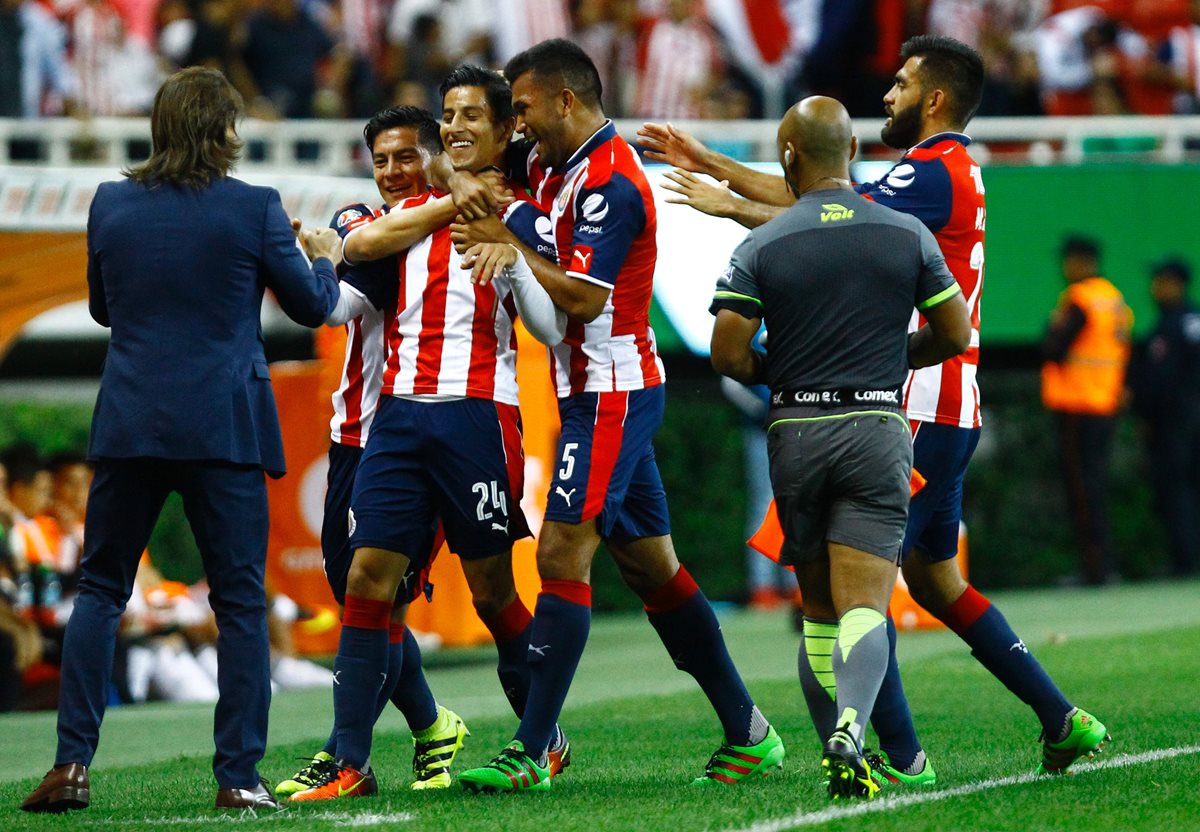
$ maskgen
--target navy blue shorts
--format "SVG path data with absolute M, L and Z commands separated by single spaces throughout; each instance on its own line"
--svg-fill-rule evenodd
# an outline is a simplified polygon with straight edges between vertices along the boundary
M 577 524 L 597 517 L 597 529 L 602 538 L 623 541 L 671 534 L 665 492 L 655 458 L 652 440 L 662 422 L 665 402 L 665 387 L 658 385 L 647 389 L 623 392 L 583 393 L 558 400 L 562 427 L 557 449 L 557 463 L 547 502 L 546 520 Z
M 344 604 L 345 589 L 352 558 L 352 551 L 349 540 L 348 515 L 354 481 L 363 450 L 359 446 L 332 443 L 328 455 L 327 487 L 321 533 L 321 541 L 324 569 L 334 597 L 339 604 Z M 430 596 L 433 588 L 428 582 L 428 568 L 441 544 L 436 520 L 429 530 L 429 541 L 425 549 L 432 552 L 424 569 L 410 565 L 398 592 L 396 599 L 402 603 L 410 603 L 423 594 Z
M 930 560 L 936 562 L 954 558 L 958 550 L 959 530 L 962 512 L 963 479 L 970 460 L 979 441 L 981 430 L 934 423 L 917 422 L 914 426 L 913 451 L 913 466 L 926 480 L 926 484 L 911 500 L 902 552 L 906 554 L 915 546 L 928 554 Z
M 474 398 L 443 402 L 422 402 L 382 395 L 359 468 L 351 497 L 350 545 L 354 549 L 370 547 L 401 553 L 417 564 L 428 557 L 428 534 L 431 526 L 440 516 L 449 548 L 464 559 L 481 559 L 509 551 L 514 541 L 531 535 L 519 502 L 523 494 L 524 468 L 519 411 L 515 406 Z

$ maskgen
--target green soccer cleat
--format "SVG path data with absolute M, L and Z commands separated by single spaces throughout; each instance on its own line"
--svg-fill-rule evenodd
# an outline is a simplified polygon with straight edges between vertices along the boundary
M 274 789 L 275 796 L 280 799 L 288 798 L 292 795 L 312 788 L 322 781 L 327 770 L 334 761 L 333 756 L 324 751 L 320 751 L 301 769 L 291 778 L 280 782 Z
M 825 744 L 821 766 L 827 781 L 828 793 L 835 800 L 846 798 L 859 798 L 872 799 L 880 790 L 880 786 L 875 780 L 869 763 L 865 760 L 854 739 L 846 729 L 847 725 L 834 731 Z
M 908 774 L 892 766 L 887 753 L 881 750 L 875 752 L 864 749 L 863 755 L 867 762 L 874 780 L 880 786 L 896 785 L 919 786 L 931 786 L 936 784 L 938 776 L 927 757 L 921 771 L 916 774 Z
M 782 768 L 786 752 L 781 739 L 773 727 L 769 727 L 766 737 L 756 745 L 746 746 L 722 745 L 710 758 L 706 765 L 704 774 L 692 781 L 692 786 L 708 786 L 714 784 L 736 785 L 753 773 L 765 777 Z
M 419 740 L 415 734 L 413 740 L 414 747 L 413 766 L 415 780 L 409 787 L 413 790 L 440 789 L 448 788 L 451 783 L 450 768 L 457 753 L 463 746 L 464 739 L 470 733 L 461 718 L 456 713 L 438 705 L 438 718 L 433 725 L 444 724 L 445 728 Z
M 547 750 L 548 769 L 552 778 L 560 775 L 572 763 L 572 753 L 570 740 L 561 728 L 556 726 L 556 736 Z
M 1076 708 L 1071 716 L 1070 728 L 1065 739 L 1057 742 L 1048 741 L 1042 734 L 1043 746 L 1042 760 L 1035 771 L 1039 775 L 1060 775 L 1068 773 L 1071 765 L 1081 758 L 1090 759 L 1102 750 L 1104 742 L 1112 740 L 1105 725 L 1088 712 Z
M 460 773 L 459 781 L 466 790 L 475 793 L 488 793 L 550 790 L 551 778 L 548 765 L 540 763 L 525 752 L 522 743 L 514 740 L 485 766 Z

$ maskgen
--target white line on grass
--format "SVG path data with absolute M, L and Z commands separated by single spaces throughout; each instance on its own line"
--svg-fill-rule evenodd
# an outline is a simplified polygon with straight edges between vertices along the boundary
M 760 821 L 730 832 L 779 832 L 849 818 L 892 811 L 912 806 L 935 802 L 1003 787 L 1030 783 L 1044 778 L 1031 773 L 987 780 L 943 790 L 910 792 L 871 802 L 861 802 L 843 806 L 836 806 L 813 812 L 800 811 L 789 817 Z M 1071 770 L 1076 774 L 1105 769 L 1127 767 L 1180 756 L 1200 753 L 1200 744 L 1156 750 L 1135 754 L 1127 754 L 1077 765 Z
M 224 826 L 232 824 L 295 820 L 332 822 L 336 827 L 355 828 L 379 826 L 414 821 L 416 816 L 408 812 L 396 813 L 370 812 L 351 814 L 331 811 L 302 813 L 282 811 L 266 811 L 259 813 L 252 810 L 244 810 L 238 813 L 130 819 L 117 819 L 109 818 L 86 821 L 88 826 L 142 826 L 152 828 L 179 826 L 211 825 Z

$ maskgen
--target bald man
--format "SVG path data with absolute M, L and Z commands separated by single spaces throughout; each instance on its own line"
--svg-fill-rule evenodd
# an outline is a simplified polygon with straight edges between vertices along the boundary
M 907 518 L 912 457 L 911 433 L 901 408 L 901 389 L 909 369 L 933 365 L 967 350 L 971 333 L 967 306 L 931 232 L 916 219 L 854 196 L 848 167 L 857 147 L 847 112 L 837 100 L 818 96 L 802 100 L 785 114 L 778 131 L 778 153 L 787 186 L 797 201 L 780 215 L 752 231 L 735 251 L 710 306 L 716 318 L 711 345 L 712 365 L 719 372 L 745 384 L 767 384 L 772 392 L 768 431 L 771 478 L 785 540 L 780 560 L 795 568 L 808 619 L 827 622 L 837 634 L 824 640 L 805 634 L 809 668 L 829 699 L 809 708 L 823 748 L 822 767 L 832 797 L 871 797 L 879 790 L 862 750 L 863 734 L 887 667 L 889 649 L 885 612 L 895 582 Z M 764 319 L 771 338 L 765 358 L 751 343 Z M 915 306 L 928 323 L 910 335 L 907 330 Z

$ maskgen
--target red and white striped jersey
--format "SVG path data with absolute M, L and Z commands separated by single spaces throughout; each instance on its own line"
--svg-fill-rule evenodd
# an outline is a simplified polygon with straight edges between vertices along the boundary
M 530 190 L 539 207 L 550 214 L 545 239 L 521 239 L 533 248 L 552 240 L 558 264 L 571 276 L 612 290 L 601 314 L 587 325 L 570 318 L 564 341 L 550 351 L 551 369 L 559 398 L 583 392 L 625 391 L 652 387 L 665 382 L 665 370 L 657 351 L 649 317 L 657 252 L 656 213 L 652 193 L 638 157 L 609 120 L 564 165 L 561 173 L 543 168 L 533 149 L 527 162 Z
M 502 65 L 519 53 L 542 41 L 557 38 L 571 38 L 572 32 L 570 12 L 566 0 L 507 0 L 502 4 L 503 10 L 495 15 L 493 23 L 493 39 L 496 62 Z
M 696 118 L 700 116 L 698 94 L 704 90 L 720 64 L 717 44 L 712 32 L 702 21 L 693 18 L 678 24 L 666 18 L 656 21 L 647 31 L 640 53 L 640 68 L 635 115 L 641 118 Z
M 365 448 L 369 431 L 378 403 L 385 363 L 385 312 L 374 308 L 346 323 L 346 348 L 340 384 L 332 395 L 333 415 L 330 424 L 332 442 Z M 335 216 L 331 225 L 343 236 L 384 213 L 382 209 L 371 211 L 362 205 L 346 207 Z M 341 276 L 353 285 L 359 283 L 352 274 L 355 269 L 380 268 L 381 264 L 374 263 L 356 267 Z
M 375 271 L 375 286 L 356 285 L 379 308 L 381 297 L 390 290 L 395 301 L 385 316 L 386 357 L 381 394 L 397 396 L 444 396 L 482 398 L 517 406 L 516 339 L 513 327 L 517 314 L 509 278 L 502 276 L 481 287 L 474 284 L 452 244 L 448 225 L 423 239 L 396 257 L 383 261 L 391 268 Z M 423 204 L 439 194 L 429 193 L 400 202 L 393 211 Z
M 905 411 L 910 420 L 975 428 L 981 426 L 979 390 L 976 379 L 979 358 L 980 302 L 984 279 L 985 193 L 981 170 L 967 152 L 968 137 L 959 133 L 940 133 L 912 147 L 880 181 L 856 187 L 861 194 L 891 208 L 917 217 L 933 232 L 949 268 L 958 283 L 970 312 L 972 329 L 969 349 L 962 355 L 911 373 L 905 389 Z M 925 321 L 915 311 L 912 330 Z

